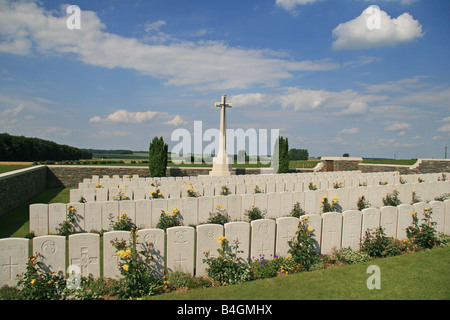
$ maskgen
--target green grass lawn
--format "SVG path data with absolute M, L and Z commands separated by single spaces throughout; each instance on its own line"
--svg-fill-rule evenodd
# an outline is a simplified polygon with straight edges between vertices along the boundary
M 171 293 L 162 295 L 146 297 L 153 300 L 162 299 L 185 300 L 408 300 L 412 299 L 425 300 L 450 300 L 450 275 L 448 271 L 450 263 L 450 247 L 446 247 L 399 256 L 346 266 L 336 267 L 329 269 L 306 272 L 272 278 L 247 282 L 237 285 L 190 290 L 180 293 Z M 368 290 L 366 283 L 371 274 L 366 273 L 369 265 L 377 265 L 380 269 L 380 277 L 381 289 Z
M 17 170 L 27 168 L 33 166 L 31 165 L 0 165 L 0 174 Z
M 32 198 L 14 210 L 0 217 L 0 238 L 13 237 L 25 237 L 29 230 L 29 205 L 35 203 L 68 203 L 70 198 L 70 188 L 53 188 L 51 189 L 47 189 L 38 195 Z

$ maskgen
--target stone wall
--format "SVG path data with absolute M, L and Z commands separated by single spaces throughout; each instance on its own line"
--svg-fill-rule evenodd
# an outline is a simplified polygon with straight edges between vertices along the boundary
M 41 165 L 33 167 L 0 174 L 0 216 L 16 208 L 31 198 L 44 190 L 46 186 L 47 168 L 45 165 Z
M 77 187 L 79 182 L 82 182 L 86 178 L 92 178 L 93 175 L 104 176 L 110 176 L 117 175 L 121 176 L 138 175 L 141 177 L 150 177 L 149 167 L 143 166 L 84 166 L 62 165 L 49 165 L 47 175 L 47 185 L 50 187 L 66 187 L 73 188 Z M 166 172 L 167 176 L 189 176 L 208 175 L 212 168 L 208 167 L 168 167 Z M 238 168 L 233 170 L 235 174 L 258 174 L 267 172 L 271 172 L 269 168 Z
M 450 159 L 418 159 L 416 163 L 410 166 L 406 165 L 375 164 L 365 164 L 361 163 L 358 165 L 360 170 L 363 172 L 382 172 L 397 171 L 401 174 L 437 173 L 444 172 L 450 172 Z

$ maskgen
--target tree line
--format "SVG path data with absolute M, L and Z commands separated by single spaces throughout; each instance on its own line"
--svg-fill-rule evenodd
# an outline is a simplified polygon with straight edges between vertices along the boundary
M 51 160 L 56 161 L 69 160 L 92 159 L 93 154 L 88 151 L 66 145 L 58 144 L 52 141 L 36 138 L 32 138 L 21 136 L 15 136 L 5 133 L 0 133 L 0 161 L 38 161 Z

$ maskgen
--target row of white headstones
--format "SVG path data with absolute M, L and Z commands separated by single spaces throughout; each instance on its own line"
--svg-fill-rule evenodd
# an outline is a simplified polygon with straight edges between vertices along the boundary
M 182 271 L 198 276 L 205 275 L 206 266 L 204 262 L 205 252 L 209 252 L 212 257 L 216 256 L 219 246 L 219 237 L 225 236 L 230 243 L 238 242 L 241 257 L 250 261 L 258 259 L 272 259 L 276 256 L 288 256 L 289 243 L 295 236 L 300 219 L 292 217 L 282 217 L 275 219 L 261 219 L 250 222 L 239 221 L 227 223 L 223 226 L 215 224 L 203 224 L 195 227 L 187 226 L 171 227 L 166 230 L 151 228 L 138 230 L 138 245 L 151 243 L 155 253 L 152 261 L 156 275 L 163 276 L 165 263 L 168 271 Z M 412 222 L 412 213 L 416 211 L 420 218 L 427 207 L 432 209 L 437 231 L 450 234 L 450 200 L 442 201 L 421 202 L 413 205 L 405 204 L 394 207 L 371 208 L 362 210 L 347 210 L 342 213 L 332 212 L 320 215 L 312 214 L 305 215 L 308 224 L 312 227 L 317 244 L 317 250 L 323 254 L 331 253 L 334 248 L 350 247 L 357 251 L 366 230 L 382 226 L 387 236 L 402 239 L 406 237 L 406 229 Z M 32 239 L 32 253 L 40 253 L 50 271 L 66 271 L 70 265 L 78 266 L 82 275 L 92 274 L 96 277 L 118 277 L 120 273 L 118 265 L 119 258 L 110 241 L 117 239 L 130 240 L 130 231 L 111 231 L 103 233 L 102 237 L 97 233 L 80 233 L 69 236 L 69 266 L 66 265 L 66 237 L 54 235 L 39 236 Z M 0 239 L 0 285 L 17 285 L 17 274 L 24 273 L 29 255 L 29 240 L 20 238 Z M 100 257 L 100 245 L 103 245 L 103 257 Z M 100 271 L 100 259 L 103 259 L 103 269 Z

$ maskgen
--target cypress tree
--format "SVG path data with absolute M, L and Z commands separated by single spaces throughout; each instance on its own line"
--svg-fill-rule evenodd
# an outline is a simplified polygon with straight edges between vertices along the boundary
M 166 176 L 166 171 L 168 160 L 168 145 L 164 142 L 163 137 L 155 137 L 150 144 L 149 151 L 149 169 L 151 177 L 161 177 Z

